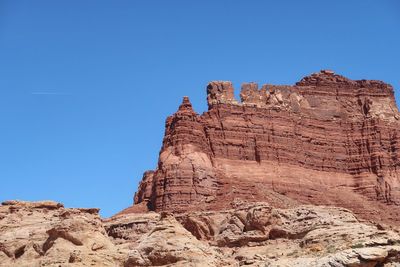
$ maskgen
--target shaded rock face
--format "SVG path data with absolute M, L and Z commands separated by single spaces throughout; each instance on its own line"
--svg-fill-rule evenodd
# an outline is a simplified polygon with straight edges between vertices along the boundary
M 208 111 L 200 115 L 195 113 L 187 96 L 175 114 L 167 118 L 165 134 L 156 171 L 146 172 L 133 201 L 155 211 L 169 210 L 181 212 L 191 210 L 216 210 L 225 208 L 236 199 L 252 201 L 266 201 L 277 207 L 289 207 L 303 203 L 340 206 L 345 207 L 366 218 L 398 224 L 400 217 L 400 117 L 395 101 L 393 89 L 390 85 L 374 80 L 352 80 L 325 70 L 306 77 L 293 86 L 264 85 L 259 89 L 256 83 L 242 84 L 241 103 L 234 99 L 233 85 L 229 82 L 210 82 L 207 87 Z

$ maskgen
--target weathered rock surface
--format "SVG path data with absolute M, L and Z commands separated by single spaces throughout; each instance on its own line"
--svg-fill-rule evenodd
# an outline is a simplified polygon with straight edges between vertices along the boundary
M 400 236 L 397 228 L 358 220 L 351 211 L 343 208 L 307 205 L 284 209 L 274 208 L 267 203 L 244 202 L 236 199 L 228 209 L 216 211 L 202 211 L 171 214 L 164 212 L 160 215 L 156 213 L 127 213 L 118 215 L 105 222 L 105 227 L 115 243 L 127 247 L 135 247 L 128 260 L 130 266 L 142 266 L 157 265 L 162 263 L 174 266 L 333 266 L 398 266 L 400 262 Z M 136 238 L 140 231 L 141 239 Z
M 69 209 L 56 202 L 25 202 L 13 201 L 0 205 L 0 266 L 119 266 L 123 267 L 144 266 L 338 266 L 400 266 L 400 237 L 398 229 L 383 225 L 376 225 L 358 220 L 348 209 L 308 205 L 285 209 L 272 208 L 268 203 L 250 203 L 235 201 L 230 208 L 222 211 L 195 212 L 174 214 L 165 212 L 159 214 L 154 212 L 121 214 L 101 221 L 96 209 Z
M 326 70 L 306 77 L 293 86 L 263 85 L 260 90 L 256 83 L 242 84 L 240 103 L 234 99 L 233 87 L 230 82 L 211 82 L 207 87 L 208 111 L 200 115 L 195 113 L 187 97 L 174 115 L 167 118 L 165 134 L 157 168 L 153 171 L 146 172 L 134 199 L 135 204 L 143 209 L 158 211 L 167 210 L 176 212 L 225 209 L 236 199 L 251 201 L 266 201 L 275 207 L 292 207 L 302 204 L 333 205 L 347 208 L 364 218 L 394 224 L 400 224 L 400 115 L 395 102 L 393 88 L 384 82 L 372 80 L 352 80 Z M 124 212 L 133 212 L 133 208 Z
M 6 201 L 0 207 L 0 266 L 30 266 L 64 266 L 68 265 L 75 266 L 115 266 L 119 259 L 119 255 L 114 245 L 109 238 L 98 215 L 98 209 L 66 209 L 59 203 L 47 201 L 45 202 L 34 202 Z

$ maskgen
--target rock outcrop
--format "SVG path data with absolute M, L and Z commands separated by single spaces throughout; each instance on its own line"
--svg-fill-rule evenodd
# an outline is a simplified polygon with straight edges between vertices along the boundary
M 348 209 L 308 205 L 285 209 L 275 208 L 264 202 L 253 203 L 236 201 L 228 208 L 222 211 L 202 211 L 174 214 L 166 212 L 129 213 L 102 220 L 98 215 L 98 209 L 72 209 L 55 202 L 27 202 L 13 201 L 0 204 L 0 266 L 8 267 L 65 266 L 119 266 L 123 267 L 146 266 L 288 266 L 347 266 L 358 267 L 381 266 L 400 266 L 400 237 L 398 229 L 382 224 L 373 224 L 357 219 Z
M 109 238 L 98 215 L 98 209 L 66 209 L 59 203 L 49 201 L 43 202 L 6 201 L 0 207 L 0 266 L 16 266 L 20 267 L 53 266 L 115 266 L 119 259 L 119 255 L 114 245 Z
M 263 85 L 260 90 L 256 83 L 242 84 L 241 102 L 235 101 L 232 83 L 218 81 L 209 83 L 207 87 L 208 111 L 200 115 L 194 111 L 186 96 L 177 112 L 166 119 L 166 128 L 157 168 L 153 171 L 146 172 L 134 199 L 135 204 L 154 211 L 172 211 L 177 212 L 225 209 L 236 199 L 248 201 L 266 201 L 275 207 L 285 208 L 305 204 L 332 205 L 348 208 L 363 218 L 395 224 L 400 223 L 400 114 L 395 103 L 393 87 L 383 82 L 372 80 L 352 80 L 326 70 L 306 77 L 292 86 Z

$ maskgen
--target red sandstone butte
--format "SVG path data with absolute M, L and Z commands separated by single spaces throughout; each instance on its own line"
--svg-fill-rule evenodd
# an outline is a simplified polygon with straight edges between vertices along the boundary
M 236 200 L 249 201 L 266 201 L 277 207 L 287 207 L 302 204 L 332 205 L 348 208 L 363 218 L 393 223 L 400 222 L 400 114 L 396 105 L 392 86 L 378 80 L 351 80 L 326 69 L 306 77 L 292 86 L 266 84 L 259 89 L 256 83 L 243 83 L 240 95 L 241 102 L 235 100 L 232 82 L 218 81 L 210 82 L 207 87 L 208 111 L 200 115 L 194 111 L 188 97 L 184 97 L 178 111 L 166 119 L 166 128 L 157 168 L 145 173 L 134 198 L 135 205 L 124 212 L 144 209 L 158 211 L 219 210 L 227 207 Z

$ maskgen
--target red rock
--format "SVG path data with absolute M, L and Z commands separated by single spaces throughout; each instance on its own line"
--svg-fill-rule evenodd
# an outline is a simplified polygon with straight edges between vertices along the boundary
M 221 209 L 228 207 L 235 199 L 250 201 L 266 201 L 277 207 L 286 207 L 305 203 L 343 206 L 366 218 L 395 223 L 400 221 L 400 114 L 397 109 L 392 86 L 380 81 L 370 80 L 351 80 L 327 70 L 305 77 L 293 86 L 264 85 L 259 91 L 256 83 L 242 84 L 241 103 L 235 101 L 232 82 L 211 82 L 207 87 L 208 111 L 200 115 L 195 113 L 187 97 L 174 115 L 167 118 L 166 129 L 157 169 L 153 172 L 146 173 L 135 196 L 135 205 L 139 203 L 146 204 L 149 210 L 166 210 L 175 211 Z

